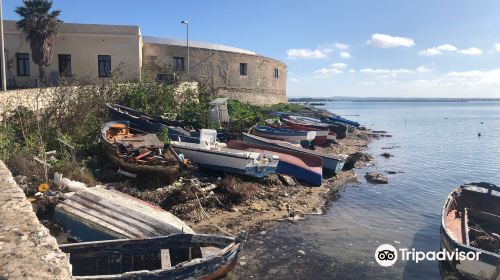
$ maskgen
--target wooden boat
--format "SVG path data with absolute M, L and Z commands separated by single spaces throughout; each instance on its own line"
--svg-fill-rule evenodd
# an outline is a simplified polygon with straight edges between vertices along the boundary
M 348 127 L 344 125 L 335 124 L 331 123 L 325 123 L 318 119 L 309 117 L 290 115 L 281 119 L 286 124 L 298 126 L 296 125 L 305 126 L 317 129 L 327 129 L 335 134 L 337 139 L 342 139 L 346 137 L 347 133 Z
M 182 126 L 182 123 L 178 121 L 167 120 L 163 118 L 155 116 L 150 115 L 145 113 L 131 108 L 116 104 L 107 103 L 108 111 L 112 119 L 125 121 L 129 122 L 131 127 L 140 131 L 150 133 L 154 133 L 158 132 L 161 128 L 171 126 Z
M 57 205 L 54 212 L 54 220 L 57 224 L 61 225 L 67 234 L 74 239 L 80 241 L 92 241 L 129 238 L 142 238 L 169 235 L 176 233 L 195 233 L 189 226 L 172 214 L 158 207 L 138 199 L 115 190 L 109 190 L 102 187 L 92 187 L 77 192 L 70 197 Z
M 196 143 L 199 142 L 199 132 L 192 129 L 188 129 L 181 121 L 173 120 L 168 120 L 161 117 L 149 115 L 143 112 L 126 107 L 121 105 L 108 103 L 107 106 L 111 118 L 115 120 L 129 122 L 130 128 L 143 133 L 157 133 L 163 128 L 168 128 L 168 133 L 170 138 L 177 141 L 190 142 Z M 219 141 L 225 142 L 227 137 L 227 133 L 221 131 L 218 135 Z
M 265 126 L 257 126 L 259 125 L 253 127 L 252 134 L 270 139 L 295 142 L 301 142 L 305 141 L 309 143 L 315 139 L 316 135 L 315 131 L 307 131 L 293 130 L 285 128 Z
M 305 154 L 310 155 L 317 156 L 321 158 L 323 163 L 323 169 L 332 173 L 337 173 L 341 171 L 345 163 L 347 155 L 329 155 L 321 153 L 315 151 L 294 146 L 282 141 L 268 139 L 254 135 L 246 133 L 242 133 L 242 141 L 249 143 L 256 144 L 272 148 L 280 148 L 280 152 L 286 153 L 295 156 L 301 154 Z
M 500 188 L 492 184 L 482 182 L 480 183 L 470 183 L 462 185 L 451 192 L 446 201 L 442 210 L 441 231 L 441 244 L 442 248 L 449 252 L 466 252 L 479 253 L 479 260 L 471 260 L 449 261 L 450 265 L 456 269 L 459 273 L 469 279 L 499 279 L 500 273 Z
M 361 125 L 359 123 L 351 120 L 346 119 L 338 115 L 333 114 L 329 113 L 331 114 L 326 115 L 326 120 L 328 120 L 330 122 L 343 124 L 352 126 L 356 128 L 357 128 Z
M 164 148 L 164 144 L 153 134 L 135 134 L 130 132 L 129 126 L 128 122 L 119 121 L 105 123 L 101 131 L 101 137 L 104 143 L 104 150 L 113 163 L 117 165 L 124 170 L 135 174 L 148 175 L 162 175 L 168 178 L 172 178 L 176 177 L 179 165 L 178 156 L 170 146 Z
M 263 177 L 276 172 L 276 168 L 278 164 L 278 158 L 270 154 L 238 150 L 227 148 L 225 144 L 220 143 L 208 144 L 190 143 L 173 141 L 171 145 L 176 152 L 183 155 L 183 157 L 191 161 L 204 168 L 245 175 L 256 177 Z
M 72 279 L 125 279 L 130 280 L 163 279 L 198 279 L 209 280 L 221 278 L 235 267 L 245 237 L 244 233 L 236 238 L 213 235 L 193 234 L 177 234 L 173 235 L 142 239 L 126 239 L 107 241 L 102 241 L 68 244 L 58 246 L 64 253 L 68 254 L 72 268 Z
M 328 129 L 320 130 L 319 129 L 306 126 L 298 125 L 299 124 L 295 125 L 284 125 L 278 126 L 274 125 L 270 125 L 268 126 L 275 127 L 280 127 L 285 128 L 290 130 L 307 131 L 314 131 L 316 135 L 312 143 L 316 145 L 321 145 L 325 144 L 328 140 L 332 140 L 336 139 L 336 134 Z
M 267 147 L 266 146 L 238 141 L 231 140 L 226 144 L 229 148 L 254 152 L 267 153 L 271 153 L 274 155 L 279 157 L 279 162 L 276 169 L 277 173 L 288 175 L 293 177 L 300 181 L 313 185 L 318 186 L 322 184 L 322 166 L 323 164 L 321 158 L 317 156 L 300 153 L 295 153 L 295 155 L 291 155 L 291 153 L 283 149 Z

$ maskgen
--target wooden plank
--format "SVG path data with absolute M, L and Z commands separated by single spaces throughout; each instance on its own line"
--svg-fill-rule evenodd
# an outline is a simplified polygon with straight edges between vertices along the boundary
M 474 209 L 468 209 L 469 211 L 469 215 L 472 216 L 476 217 L 500 224 L 500 216 L 495 214 L 482 211 Z
M 465 208 L 463 213 L 462 222 L 462 235 L 463 239 L 462 241 L 465 245 L 469 246 L 469 232 L 468 213 L 468 208 Z

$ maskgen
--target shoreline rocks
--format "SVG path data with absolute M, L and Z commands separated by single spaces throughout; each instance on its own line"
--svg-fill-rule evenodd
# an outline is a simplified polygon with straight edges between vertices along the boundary
M 366 174 L 365 177 L 367 181 L 373 184 L 388 184 L 388 179 L 383 174 L 374 172 L 370 172 Z

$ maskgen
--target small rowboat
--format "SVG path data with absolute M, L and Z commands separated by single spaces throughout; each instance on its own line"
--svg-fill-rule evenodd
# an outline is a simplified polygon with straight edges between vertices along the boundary
M 190 143 L 173 141 L 171 145 L 174 150 L 185 158 L 204 168 L 244 175 L 256 177 L 263 177 L 276 172 L 276 168 L 278 164 L 278 158 L 269 153 L 251 152 L 227 148 L 226 144 L 220 143 L 216 143 L 208 145 L 196 143 Z
M 266 146 L 238 141 L 231 140 L 226 144 L 229 148 L 254 152 L 267 153 L 271 153 L 274 155 L 279 157 L 279 162 L 276 169 L 277 173 L 288 175 L 293 177 L 300 181 L 316 186 L 322 185 L 322 161 L 320 157 L 297 152 L 292 155 L 294 153 L 278 148 L 266 147 Z
M 321 122 L 321 120 L 315 118 L 300 116 L 294 116 L 290 115 L 282 119 L 283 122 L 290 125 L 295 125 L 306 126 L 311 128 L 320 129 L 327 129 L 335 134 L 337 139 L 342 139 L 346 137 L 347 133 L 347 126 L 343 125 L 328 123 Z
M 140 131 L 150 133 L 156 133 L 164 127 L 173 126 L 182 126 L 182 122 L 167 120 L 163 118 L 155 116 L 150 115 L 140 111 L 135 110 L 131 108 L 116 104 L 107 103 L 106 105 L 111 118 L 117 120 L 128 121 L 131 127 Z
M 357 128 L 361 125 L 359 123 L 351 120 L 346 119 L 340 116 L 332 114 L 330 114 L 326 116 L 326 119 L 330 122 L 342 124 L 353 126 L 353 127 Z
M 101 131 L 101 137 L 104 143 L 104 148 L 105 152 L 114 164 L 119 166 L 123 170 L 137 174 L 148 175 L 162 175 L 168 178 L 175 178 L 179 167 L 178 155 L 169 146 L 163 149 L 164 145 L 154 134 L 135 134 L 130 132 L 129 126 L 128 122 L 119 121 L 105 123 Z
M 72 268 L 72 279 L 107 279 L 111 280 L 124 279 L 130 280 L 149 279 L 200 279 L 209 280 L 221 278 L 234 268 L 246 236 L 244 233 L 236 238 L 213 235 L 193 234 L 176 234 L 168 236 L 140 239 L 122 239 L 118 240 L 89 242 L 59 245 L 59 247 L 64 253 L 68 254 Z
M 252 134 L 256 135 L 270 139 L 295 142 L 300 142 L 305 141 L 310 142 L 315 139 L 316 135 L 315 131 L 307 131 L 293 130 L 285 128 L 265 126 L 254 126 Z
M 478 260 L 448 260 L 448 263 L 462 275 L 468 279 L 499 279 L 500 275 L 500 188 L 492 184 L 482 182 L 480 183 L 470 183 L 462 185 L 451 192 L 446 201 L 442 210 L 441 231 L 441 247 L 450 253 L 457 252 L 463 252 L 468 255 L 473 255 L 480 252 Z
M 313 131 L 317 134 L 316 135 L 315 139 L 313 140 L 313 144 L 320 145 L 321 145 L 325 144 L 328 140 L 332 140 L 336 139 L 336 137 L 335 133 L 327 129 L 321 130 L 314 128 L 297 124 L 298 125 L 292 124 L 294 125 L 283 125 L 280 127 L 286 128 L 291 130 L 306 131 Z M 269 126 L 273 127 L 273 124 Z
M 288 154 L 295 156 L 302 154 L 317 156 L 321 158 L 323 165 L 323 169 L 331 173 L 337 173 L 341 171 L 345 163 L 347 155 L 329 155 L 318 152 L 311 150 L 298 147 L 282 141 L 268 139 L 254 135 L 246 133 L 242 133 L 242 141 L 249 143 L 256 144 L 272 148 L 279 148 L 280 152 Z

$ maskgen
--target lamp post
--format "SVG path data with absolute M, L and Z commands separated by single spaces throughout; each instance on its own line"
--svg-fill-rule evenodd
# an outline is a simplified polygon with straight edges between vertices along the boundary
M 189 83 L 190 79 L 190 65 L 189 48 L 189 22 L 186 20 L 182 20 L 181 23 L 186 25 L 186 37 L 187 55 L 187 80 Z
M 0 0 L 0 48 L 1 52 L 0 56 L 1 62 L 1 70 L 0 68 L 1 73 L 1 77 L 2 91 L 6 91 L 7 87 L 6 82 L 6 68 L 5 57 L 4 36 L 3 23 L 2 8 L 2 4 L 3 6 L 2 0 Z

